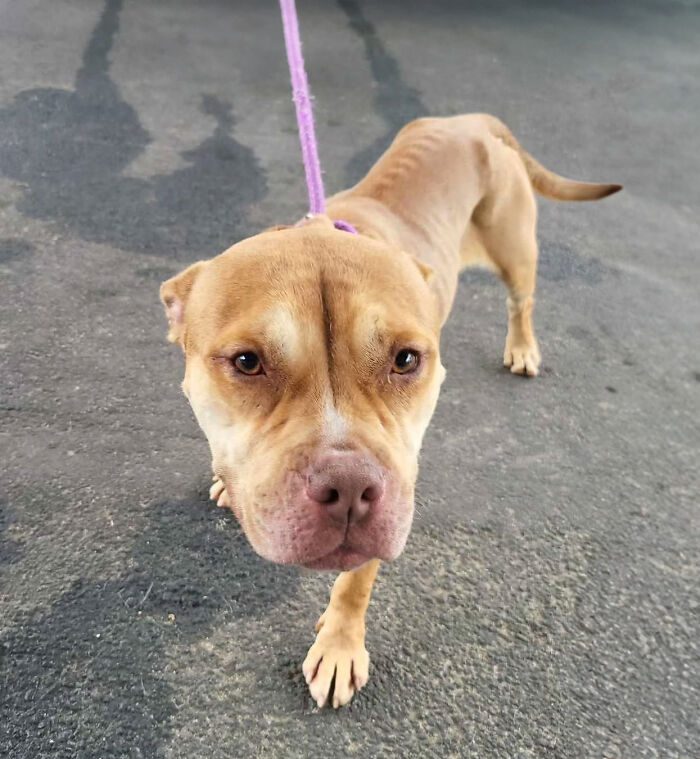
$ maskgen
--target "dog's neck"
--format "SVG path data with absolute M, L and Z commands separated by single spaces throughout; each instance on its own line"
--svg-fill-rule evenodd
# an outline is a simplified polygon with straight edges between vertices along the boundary
M 374 198 L 347 191 L 330 198 L 327 212 L 331 219 L 342 219 L 351 223 L 359 233 L 385 243 L 394 248 L 407 252 L 432 270 L 433 274 L 429 280 L 430 287 L 435 296 L 442 323 L 447 318 L 455 295 L 460 264 L 458 252 L 461 232 L 460 226 L 447 219 L 424 218 L 396 213 L 384 203 Z M 460 219 L 461 228 L 464 228 L 464 219 Z

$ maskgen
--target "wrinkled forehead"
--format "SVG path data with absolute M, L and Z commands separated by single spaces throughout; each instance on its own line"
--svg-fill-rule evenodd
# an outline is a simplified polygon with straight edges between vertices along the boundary
M 409 258 L 399 253 L 395 260 L 390 252 L 364 245 L 339 245 L 327 240 L 328 235 L 314 235 L 310 243 L 300 245 L 298 240 L 285 240 L 286 233 L 273 233 L 250 239 L 264 244 L 237 246 L 213 260 L 192 295 L 195 327 L 205 340 L 232 344 L 259 341 L 280 351 L 294 355 L 329 340 L 340 340 L 360 349 L 399 333 L 412 332 L 430 335 L 434 329 L 420 280 Z M 351 237 L 347 233 L 335 232 L 331 237 L 340 237 Z

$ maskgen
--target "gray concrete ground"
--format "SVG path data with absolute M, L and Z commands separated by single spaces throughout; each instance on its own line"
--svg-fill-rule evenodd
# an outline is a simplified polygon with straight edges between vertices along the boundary
M 251 552 L 233 519 L 206 502 L 208 453 L 179 389 L 183 360 L 166 342 L 157 284 L 188 262 L 210 255 L 270 223 L 291 221 L 306 207 L 276 3 L 247 1 L 1 0 L 0 5 L 0 220 L 3 494 L 0 509 L 0 755 L 15 759 L 125 757 L 305 757 L 309 756 L 687 759 L 700 756 L 698 626 L 700 319 L 698 280 L 700 225 L 700 3 L 666 0 L 587 2 L 300 0 L 328 191 L 357 179 L 402 124 L 417 115 L 482 110 L 497 113 L 544 164 L 573 177 L 623 182 L 625 193 L 595 205 L 540 204 L 542 257 L 536 324 L 544 357 L 544 372 L 535 382 L 514 378 L 499 367 L 504 331 L 504 291 L 490 275 L 467 273 L 442 345 L 448 376 L 422 460 L 419 515 L 404 556 L 381 573 L 369 616 L 370 682 L 351 707 L 337 713 L 313 708 L 299 671 L 331 578 L 266 564 Z

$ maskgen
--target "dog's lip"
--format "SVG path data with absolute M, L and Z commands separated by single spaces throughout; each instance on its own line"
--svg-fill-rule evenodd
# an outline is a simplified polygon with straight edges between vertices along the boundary
M 328 553 L 316 559 L 303 563 L 303 566 L 309 569 L 322 569 L 346 571 L 357 569 L 373 557 L 364 554 L 351 547 L 347 543 L 343 543 Z

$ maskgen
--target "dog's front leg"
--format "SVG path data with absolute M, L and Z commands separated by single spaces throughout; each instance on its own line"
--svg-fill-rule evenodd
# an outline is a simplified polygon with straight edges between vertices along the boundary
M 212 486 L 210 488 L 209 495 L 210 499 L 216 502 L 219 507 L 226 508 L 231 508 L 230 500 L 224 484 L 218 475 L 214 474 L 212 478 L 213 482 Z
M 316 624 L 317 637 L 309 651 L 302 667 L 311 694 L 320 708 L 325 705 L 329 697 L 332 684 L 335 676 L 332 703 L 334 708 L 347 704 L 352 699 L 354 692 L 364 686 L 368 678 L 369 656 L 365 646 L 365 616 L 380 560 L 374 559 L 353 572 L 342 572 L 335 581 L 328 606 Z

